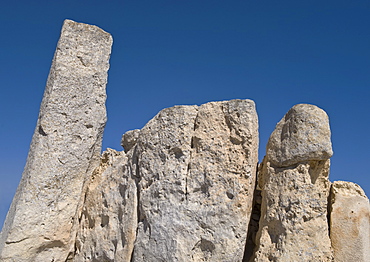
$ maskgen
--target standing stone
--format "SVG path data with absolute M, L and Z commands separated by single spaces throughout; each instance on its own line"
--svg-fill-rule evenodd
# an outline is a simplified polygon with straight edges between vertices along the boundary
M 187 184 L 189 214 L 195 214 L 197 234 L 191 247 L 191 261 L 218 261 L 231 262 L 242 261 L 248 230 L 248 226 L 251 216 L 256 177 L 258 158 L 258 120 L 254 102 L 250 100 L 232 100 L 224 103 L 210 103 L 200 106 L 195 123 L 193 139 L 193 149 Z
M 20 183 L 5 222 L 0 240 L 0 261 L 65 261 L 74 248 L 74 241 L 76 234 L 78 216 L 84 183 L 93 169 L 99 165 L 102 135 L 106 120 L 105 102 L 106 98 L 105 88 L 107 80 L 108 63 L 111 51 L 112 36 L 98 27 L 65 20 L 53 60 L 40 110 L 35 132 L 33 136 L 27 161 Z
M 334 253 L 335 262 L 365 262 L 369 261 L 370 255 L 370 209 L 369 200 L 362 189 L 356 184 L 349 182 L 337 181 L 332 184 L 330 198 L 331 202 L 330 223 L 330 236 Z
M 332 261 L 332 253 L 327 220 L 327 199 L 329 194 L 330 184 L 328 180 L 330 162 L 329 159 L 332 154 L 329 123 L 326 113 L 317 107 L 312 105 L 301 104 L 293 107 L 277 125 L 268 142 L 267 149 L 267 154 L 259 169 L 258 179 L 259 186 L 262 190 L 261 216 L 257 236 L 257 249 L 253 261 Z
M 234 100 L 226 102 L 213 102 L 199 106 L 179 106 L 163 110 L 141 130 L 134 149 L 137 160 L 136 175 L 139 179 L 139 216 L 138 232 L 132 261 L 241 261 L 243 257 L 255 183 L 258 142 L 258 121 L 253 100 Z M 131 135 L 123 140 L 128 145 L 136 135 Z

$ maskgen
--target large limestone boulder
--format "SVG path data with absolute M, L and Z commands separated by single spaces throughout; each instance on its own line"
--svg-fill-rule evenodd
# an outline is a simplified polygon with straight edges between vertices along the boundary
M 369 200 L 362 189 L 356 184 L 349 182 L 337 181 L 332 184 L 330 199 L 331 204 L 330 221 L 330 236 L 334 253 L 335 262 L 367 262 L 370 258 L 370 207 Z
M 139 220 L 137 237 L 132 261 L 241 261 L 243 257 L 255 183 L 258 141 L 258 122 L 254 104 L 251 100 L 234 100 L 226 102 L 214 102 L 199 106 L 179 106 L 163 110 L 142 129 L 137 139 L 137 143 L 132 149 L 137 160 L 135 175 L 139 180 Z M 136 136 L 131 134 L 122 141 L 131 141 Z
M 259 186 L 262 191 L 261 216 L 256 241 L 257 246 L 255 255 L 252 261 L 332 261 L 332 253 L 327 220 L 327 199 L 329 194 L 330 184 L 328 179 L 330 163 L 328 159 L 332 153 L 328 118 L 324 111 L 312 105 L 301 104 L 293 107 L 278 124 L 271 136 L 266 149 L 267 154 L 259 169 Z
M 69 253 L 73 251 L 78 221 L 78 215 L 85 182 L 95 167 L 99 165 L 102 135 L 106 120 L 106 112 L 105 108 L 107 75 L 112 42 L 112 36 L 98 27 L 65 20 L 60 38 L 55 52 L 30 149 L 23 175 L 5 222 L 0 238 L 0 261 L 66 261 Z

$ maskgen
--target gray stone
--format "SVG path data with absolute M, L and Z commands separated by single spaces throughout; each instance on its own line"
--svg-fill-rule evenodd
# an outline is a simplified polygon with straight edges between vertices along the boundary
M 139 187 L 139 218 L 138 233 L 134 251 L 133 261 L 242 261 L 251 210 L 257 161 L 258 135 L 258 122 L 253 101 L 247 100 L 233 100 L 226 102 L 214 102 L 199 106 L 179 106 L 163 110 L 142 129 L 136 145 L 136 153 L 138 166 L 136 176 L 140 178 Z
M 369 201 L 361 187 L 354 183 L 341 181 L 337 181 L 332 184 L 330 198 L 331 202 L 330 223 L 330 236 L 334 253 L 335 262 L 365 262 L 369 261 L 370 255 L 370 206 Z
M 126 153 L 135 145 L 139 136 L 140 132 L 139 128 L 134 130 L 131 130 L 125 133 L 122 137 L 121 141 L 121 145 L 124 149 Z
M 331 143 L 331 135 L 328 117 L 326 113 L 321 109 L 313 105 L 305 104 L 299 104 L 292 107 L 284 117 L 277 125 L 270 137 L 266 149 L 266 154 L 269 160 L 273 165 L 281 167 L 284 166 L 290 166 L 303 161 L 318 160 L 328 160 L 333 154 Z
M 95 169 L 91 178 L 85 197 L 82 213 L 79 219 L 80 223 L 76 241 L 76 253 L 73 261 L 77 262 L 92 261 L 125 261 L 130 262 L 136 237 L 137 223 L 137 191 L 136 182 L 132 177 L 128 158 L 124 152 L 118 152 L 109 148 L 103 155 L 99 168 Z
M 108 63 L 111 51 L 112 37 L 98 27 L 65 20 L 53 60 L 40 110 L 35 132 L 33 136 L 27 161 L 20 183 L 7 216 L 0 239 L 0 261 L 66 261 L 68 254 L 74 250 L 74 240 L 76 235 L 78 215 L 81 204 L 85 181 L 99 163 L 102 135 L 106 120 L 105 102 L 106 98 L 105 88 L 107 80 Z

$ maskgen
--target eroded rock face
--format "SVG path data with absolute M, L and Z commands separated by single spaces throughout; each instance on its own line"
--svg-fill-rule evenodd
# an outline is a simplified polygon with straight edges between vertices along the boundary
M 331 203 L 330 224 L 330 235 L 334 252 L 335 262 L 344 262 L 351 261 L 364 262 L 369 261 L 370 255 L 370 209 L 369 200 L 362 189 L 356 184 L 349 182 L 337 181 L 332 184 L 330 199 Z
M 80 218 L 80 224 L 76 241 L 76 253 L 73 261 L 115 261 L 130 262 L 136 237 L 137 223 L 137 189 L 135 179 L 131 176 L 131 172 L 127 155 L 123 152 L 118 152 L 109 148 L 102 156 L 101 164 L 93 173 L 86 194 L 82 212 Z
M 138 233 L 132 261 L 242 261 L 254 189 L 256 163 L 257 165 L 258 125 L 254 104 L 251 100 L 235 100 L 226 102 L 214 102 L 199 106 L 181 106 L 163 110 L 142 129 L 135 148 L 138 163 L 136 176 L 140 178 L 139 187 L 139 218 Z
M 131 130 L 125 133 L 122 137 L 121 141 L 121 145 L 124 149 L 126 153 L 127 152 L 137 143 L 138 136 L 139 138 L 140 130 L 138 129 L 134 129 L 136 130 Z
M 105 88 L 107 80 L 108 63 L 111 51 L 112 37 L 98 27 L 65 20 L 52 64 L 43 99 L 35 132 L 31 144 L 26 166 L 20 183 L 5 222 L 0 240 L 0 261 L 65 261 L 69 253 L 73 251 L 77 224 L 77 216 L 85 179 L 99 163 L 102 135 L 106 120 L 105 102 L 106 98 Z
M 257 237 L 257 248 L 253 261 L 332 261 L 331 243 L 329 237 L 329 230 L 327 220 L 327 199 L 329 194 L 330 184 L 328 179 L 330 162 L 327 158 L 332 154 L 329 125 L 327 116 L 322 110 L 314 106 L 301 104 L 293 107 L 279 123 L 270 138 L 267 148 L 267 154 L 259 169 L 259 186 L 262 191 L 261 215 Z

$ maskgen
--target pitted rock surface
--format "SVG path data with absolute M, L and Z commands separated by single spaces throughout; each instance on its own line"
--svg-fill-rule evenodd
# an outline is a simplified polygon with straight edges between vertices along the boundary
M 180 106 L 163 110 L 141 130 L 135 149 L 138 159 L 138 169 L 140 200 L 139 205 L 140 215 L 137 239 L 134 250 L 133 261 L 242 261 L 251 209 L 257 161 L 258 129 L 258 121 L 253 102 L 249 100 L 233 100 L 224 102 L 212 102 L 199 106 Z
M 61 34 L 54 56 L 43 98 L 36 128 L 33 136 L 27 161 L 20 183 L 7 216 L 0 239 L 0 261 L 65 261 L 74 248 L 74 243 L 77 227 L 78 215 L 85 182 L 99 163 L 103 130 L 106 122 L 106 111 L 105 107 L 107 75 L 112 42 L 112 36 L 98 27 L 66 20 L 63 26 Z
M 270 137 L 266 150 L 266 156 L 261 165 L 258 176 L 258 185 L 262 193 L 261 216 L 256 241 L 256 251 L 251 261 L 329 261 L 333 259 L 327 219 L 328 198 L 330 189 L 329 174 L 330 160 L 328 159 L 332 154 L 328 118 L 324 111 L 312 105 L 299 104 L 293 107 L 277 125 Z
M 370 256 L 370 213 L 369 200 L 358 185 L 347 182 L 335 182 L 331 185 L 328 179 L 332 152 L 328 117 L 323 110 L 313 105 L 301 104 L 294 106 L 277 125 L 268 142 L 264 160 L 258 167 L 258 180 L 256 186 L 258 157 L 258 120 L 254 102 L 250 100 L 233 100 L 207 103 L 199 106 L 176 106 L 162 110 L 142 128 L 126 132 L 120 141 L 125 151 L 108 149 L 100 156 L 102 135 L 106 120 L 105 104 L 108 63 L 112 42 L 111 35 L 97 27 L 66 20 L 57 46 L 41 106 L 38 120 L 23 175 L 0 235 L 0 260 L 6 262 L 41 261 L 61 262 L 104 261 L 146 262 L 165 261 L 221 261 L 226 262 L 273 261 L 277 262 L 296 261 L 347 261 L 366 262 Z

